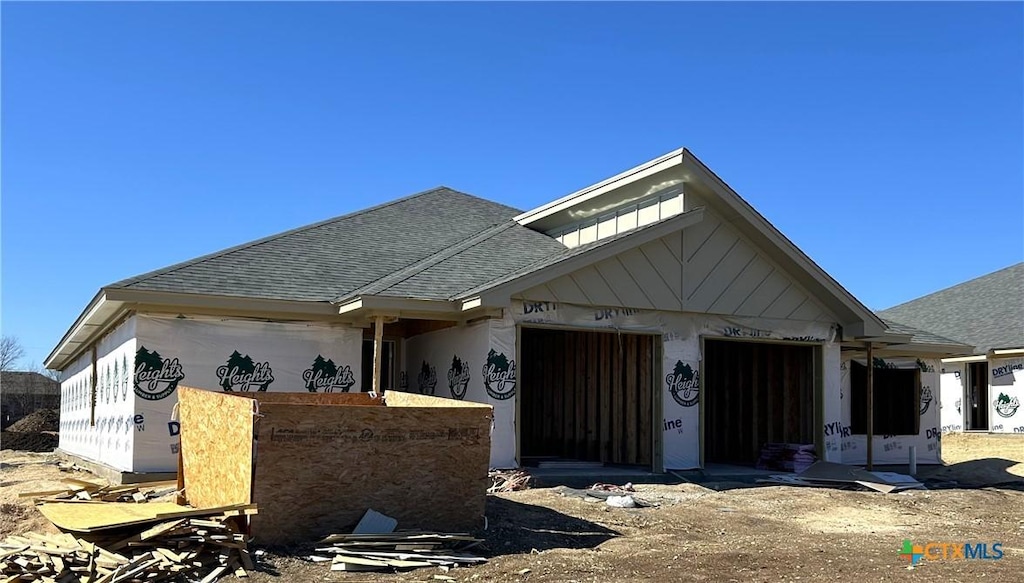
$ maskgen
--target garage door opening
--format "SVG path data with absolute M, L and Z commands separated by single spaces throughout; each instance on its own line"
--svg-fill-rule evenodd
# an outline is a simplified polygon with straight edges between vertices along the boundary
M 652 467 L 656 336 L 644 335 L 523 328 L 520 337 L 520 361 L 521 383 L 519 404 L 521 461 L 525 466 L 549 460 L 577 460 L 608 464 Z
M 703 380 L 704 400 L 704 463 L 721 463 L 754 466 L 765 443 L 814 444 L 814 348 L 810 346 L 717 340 L 706 340 L 704 346 Z

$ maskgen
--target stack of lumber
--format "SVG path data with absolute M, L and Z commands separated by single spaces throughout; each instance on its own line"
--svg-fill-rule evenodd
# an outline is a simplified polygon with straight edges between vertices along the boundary
M 226 509 L 183 509 L 179 512 L 127 525 L 120 523 L 78 531 L 74 534 L 45 535 L 34 533 L 9 537 L 0 544 L 0 573 L 8 578 L 4 581 L 37 581 L 61 583 L 106 583 L 177 580 L 185 579 L 210 583 L 226 573 L 245 578 L 253 565 L 247 549 L 246 538 L 234 521 L 256 511 L 249 505 Z M 103 502 L 85 505 L 95 509 Z M 43 507 L 69 503 L 47 503 Z
M 488 493 L 518 491 L 528 489 L 532 476 L 521 470 L 493 470 L 488 473 L 493 484 L 487 490 Z
M 136 485 L 106 485 L 74 478 L 63 478 L 68 487 L 54 490 L 21 493 L 18 498 L 34 498 L 37 502 L 74 500 L 89 501 L 116 502 L 131 502 L 142 503 L 176 492 L 176 482 L 172 481 L 148 484 L 143 487 Z
M 332 561 L 331 571 L 373 571 L 437 566 L 445 569 L 458 566 L 487 562 L 484 558 L 464 552 L 483 541 L 466 534 L 421 532 L 415 531 L 380 534 L 337 534 L 328 536 L 320 542 L 317 552 L 333 554 L 333 559 L 325 556 L 311 556 L 312 561 Z

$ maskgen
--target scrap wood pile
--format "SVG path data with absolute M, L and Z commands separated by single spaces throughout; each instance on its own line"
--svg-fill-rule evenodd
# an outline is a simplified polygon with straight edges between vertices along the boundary
M 318 562 L 332 561 L 331 571 L 372 571 L 436 566 L 446 570 L 455 567 L 486 562 L 485 558 L 466 553 L 466 550 L 482 542 L 482 540 L 465 534 L 419 532 L 413 531 L 382 534 L 333 534 L 320 541 L 321 546 L 316 548 L 316 552 L 333 554 L 333 558 L 322 556 L 310 556 L 311 560 Z
M 79 500 L 80 501 L 120 502 L 144 503 L 176 492 L 176 483 L 172 481 L 150 484 L 142 489 L 137 485 L 104 485 L 89 481 L 72 478 L 62 479 L 69 487 L 53 490 L 21 493 L 18 498 L 32 498 L 38 503 L 42 502 Z
M 321 546 L 316 548 L 316 552 L 334 554 L 333 558 L 320 555 L 309 556 L 313 562 L 332 562 L 331 571 L 373 571 L 436 566 L 444 570 L 459 566 L 486 562 L 486 559 L 464 552 L 484 541 L 462 533 L 441 533 L 418 531 L 394 531 L 399 521 L 369 508 L 351 534 L 332 534 L 320 541 Z
M 65 583 L 106 583 L 178 580 L 182 578 L 209 583 L 226 574 L 232 573 L 243 578 L 254 567 L 246 546 L 247 538 L 236 523 L 237 518 L 256 512 L 251 504 L 204 510 L 187 509 L 128 526 L 114 524 L 112 528 L 91 528 L 84 532 L 47 535 L 32 533 L 9 537 L 0 544 L 0 573 L 8 578 L 3 581 L 35 581 Z M 87 505 L 94 508 L 101 502 Z
M 486 492 L 490 493 L 518 491 L 528 489 L 532 476 L 522 470 L 513 469 L 509 470 L 492 470 L 488 473 L 492 483 Z

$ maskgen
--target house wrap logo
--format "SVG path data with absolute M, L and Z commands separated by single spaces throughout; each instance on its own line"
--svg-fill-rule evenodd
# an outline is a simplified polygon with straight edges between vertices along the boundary
M 1008 418 L 1014 416 L 1020 405 L 1019 401 L 1017 397 L 1010 397 L 1004 393 L 1000 393 L 997 399 L 993 403 L 996 413 L 1004 418 Z
M 693 406 L 697 404 L 699 395 L 699 373 L 680 360 L 675 365 L 673 372 L 666 376 L 666 382 L 669 390 L 674 400 L 682 406 L 687 407 Z
M 452 398 L 462 400 L 465 396 L 470 379 L 470 374 L 468 364 L 462 361 L 457 355 L 453 355 L 452 364 L 448 372 L 448 382 Z
M 1024 363 L 1012 363 L 1003 366 L 992 368 L 992 377 L 995 379 L 1010 375 L 1012 375 L 1015 370 L 1024 370 Z
M 436 372 L 435 368 L 425 361 L 423 361 L 420 372 L 417 377 L 418 389 L 421 394 L 428 395 L 434 395 L 437 381 Z
M 303 371 L 302 377 L 309 392 L 348 392 L 355 383 L 355 379 L 350 366 L 344 365 L 339 369 L 332 359 L 324 360 L 322 355 L 318 354 L 310 368 Z
M 229 357 L 226 365 L 219 366 L 215 371 L 220 381 L 220 385 L 225 392 L 235 391 L 250 392 L 255 387 L 257 391 L 264 392 L 274 380 L 269 362 L 255 363 L 248 354 L 243 357 L 236 349 Z
M 490 348 L 487 359 L 482 371 L 485 388 L 490 396 L 499 400 L 505 400 L 515 395 L 516 373 L 516 366 L 514 360 L 509 361 L 503 353 L 499 353 Z
M 921 393 L 920 398 L 920 415 L 924 415 L 928 410 L 933 400 L 933 394 L 929 386 L 924 386 Z
M 161 400 L 173 393 L 179 383 L 185 376 L 177 358 L 165 360 L 155 350 L 151 352 L 141 345 L 135 357 L 134 391 L 137 396 L 146 400 Z

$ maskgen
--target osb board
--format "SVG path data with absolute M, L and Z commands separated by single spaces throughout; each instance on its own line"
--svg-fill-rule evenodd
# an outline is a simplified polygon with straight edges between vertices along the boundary
M 63 503 L 58 502 L 37 505 L 40 512 L 56 526 L 67 531 L 86 532 L 163 520 L 157 517 L 158 514 L 167 514 L 190 510 L 171 502 L 149 502 L 144 504 L 124 503 Z
M 186 501 L 194 507 L 213 507 L 251 502 L 254 419 L 255 403 L 253 399 L 233 394 L 181 387 L 179 391 L 179 411 L 182 464 Z
M 439 397 L 396 391 L 386 391 L 384 395 L 384 401 L 388 407 L 425 407 L 458 408 L 492 409 L 490 405 L 483 404 L 469 401 L 464 401 Z
M 369 507 L 398 520 L 398 528 L 446 531 L 465 531 L 483 525 L 490 447 L 491 407 L 313 407 L 287 404 L 262 403 L 257 427 L 258 445 L 253 501 L 259 505 L 259 514 L 252 519 L 252 534 L 259 544 L 284 545 L 314 540 L 331 533 L 349 532 Z M 422 401 L 398 398 L 408 403 Z
M 319 405 L 373 406 L 381 405 L 380 397 L 373 398 L 367 393 L 308 393 L 262 392 L 264 393 L 250 393 L 250 395 L 261 403 L 285 403 Z

